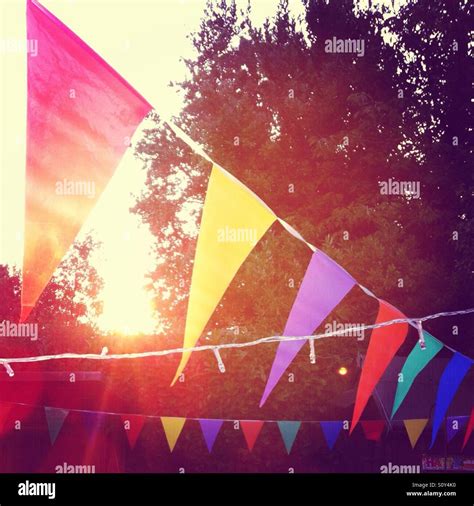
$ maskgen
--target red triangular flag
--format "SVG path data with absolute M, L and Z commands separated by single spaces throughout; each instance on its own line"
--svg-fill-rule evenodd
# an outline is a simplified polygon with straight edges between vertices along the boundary
M 28 92 L 25 233 L 21 321 L 26 319 L 108 183 L 126 149 L 134 132 L 152 107 L 132 87 L 86 44 L 36 0 L 28 0 L 27 5 L 27 38 L 38 43 L 38 55 L 28 55 Z
M 385 427 L 385 420 L 363 420 L 360 422 L 365 436 L 367 440 L 375 441 L 379 441 Z
M 257 438 L 263 426 L 264 422 L 262 421 L 240 421 L 241 427 L 245 437 L 249 451 L 252 451 Z
M 463 450 L 468 441 L 474 429 L 474 408 L 472 408 L 470 418 L 466 430 L 463 442 L 462 448 Z
M 374 389 L 390 362 L 405 339 L 408 331 L 408 323 L 398 323 L 396 324 L 375 328 L 372 333 L 363 366 L 359 382 L 356 398 L 350 432 L 351 433 L 357 424 L 368 401 Z M 379 311 L 375 324 L 397 319 L 405 319 L 406 317 L 398 310 L 383 300 L 379 300 Z
M 122 415 L 121 418 L 130 446 L 133 449 L 140 434 L 143 428 L 145 421 L 145 417 L 138 415 Z

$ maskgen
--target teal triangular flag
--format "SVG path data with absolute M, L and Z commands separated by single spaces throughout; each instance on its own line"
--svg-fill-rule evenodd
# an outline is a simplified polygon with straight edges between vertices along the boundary
M 422 349 L 419 343 L 417 342 L 407 358 L 400 373 L 392 411 L 391 418 L 395 415 L 417 376 L 443 347 L 443 344 L 427 332 L 423 331 L 426 349 Z
M 301 422 L 295 421 L 279 421 L 278 424 L 288 455 L 290 453 L 294 442 L 301 424 Z
M 68 410 L 56 408 L 49 407 L 45 407 L 45 414 L 48 426 L 51 443 L 53 445 L 60 431 L 69 412 Z

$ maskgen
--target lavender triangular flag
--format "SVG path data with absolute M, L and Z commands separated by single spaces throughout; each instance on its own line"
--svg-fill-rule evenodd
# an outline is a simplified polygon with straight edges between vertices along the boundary
M 344 269 L 318 249 L 312 256 L 292 308 L 283 332 L 283 336 L 306 336 L 311 335 L 352 288 L 356 282 Z M 260 404 L 262 406 L 277 383 L 300 349 L 305 344 L 306 340 L 280 341 Z
M 223 420 L 213 419 L 200 419 L 199 421 L 201 428 L 209 453 L 211 453 L 214 444 L 217 436 L 223 423 Z

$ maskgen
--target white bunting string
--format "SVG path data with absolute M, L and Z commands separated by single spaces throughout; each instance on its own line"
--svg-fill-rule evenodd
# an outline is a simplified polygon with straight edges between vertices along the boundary
M 85 354 L 79 353 L 67 353 L 25 357 L 0 358 L 0 363 L 6 368 L 9 375 L 14 375 L 10 364 L 17 363 L 24 363 L 41 362 L 54 360 L 73 359 L 102 360 L 134 359 L 156 357 L 190 352 L 211 351 L 215 354 L 221 372 L 225 372 L 225 367 L 218 351 L 222 349 L 243 348 L 250 347 L 266 343 L 271 343 L 285 341 L 293 341 L 321 339 L 345 334 L 354 330 L 350 328 L 331 332 L 306 336 L 270 336 L 261 338 L 251 341 L 239 343 L 226 343 L 215 345 L 206 345 L 187 348 L 178 348 L 154 351 L 129 353 L 118 354 L 92 353 Z M 401 323 L 409 323 L 416 326 L 416 322 L 423 322 L 443 317 L 462 315 L 474 313 L 474 308 L 462 310 L 446 312 L 442 312 L 414 319 L 402 318 L 396 319 L 369 325 L 361 325 L 357 328 L 361 330 L 373 329 Z M 446 345 L 443 345 L 454 353 L 457 351 Z

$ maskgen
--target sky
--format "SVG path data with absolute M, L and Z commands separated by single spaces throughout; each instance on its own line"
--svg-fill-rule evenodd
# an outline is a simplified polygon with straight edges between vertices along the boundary
M 165 117 L 178 113 L 183 104 L 179 92 L 169 86 L 170 81 L 181 81 L 187 74 L 182 59 L 192 57 L 194 50 L 187 36 L 198 28 L 206 0 L 44 0 L 40 2 L 85 41 L 116 70 Z M 104 311 L 98 323 L 104 331 L 131 334 L 138 332 L 150 333 L 159 328 L 159 322 L 151 312 L 151 294 L 144 289 L 147 273 L 153 266 L 151 251 L 154 239 L 149 232 L 129 210 L 143 186 L 145 174 L 141 162 L 135 160 L 132 147 L 124 156 L 115 174 L 79 234 L 79 239 L 92 231 L 103 244 L 91 260 L 104 280 L 104 289 L 101 295 L 104 302 Z M 0 147 L 0 264 L 22 266 L 24 208 L 26 129 L 26 56 L 20 45 L 26 39 L 25 0 L 2 0 L 0 4 L 0 41 L 18 41 L 18 50 L 5 48 L 5 44 L 0 44 L 0 108 L 1 114 Z M 260 24 L 275 12 L 279 0 L 252 0 L 253 22 Z M 301 0 L 289 0 L 293 15 L 297 16 L 303 12 Z M 135 143 L 145 125 L 141 125 L 134 138 Z M 239 0 L 238 5 L 244 7 L 247 1 Z

